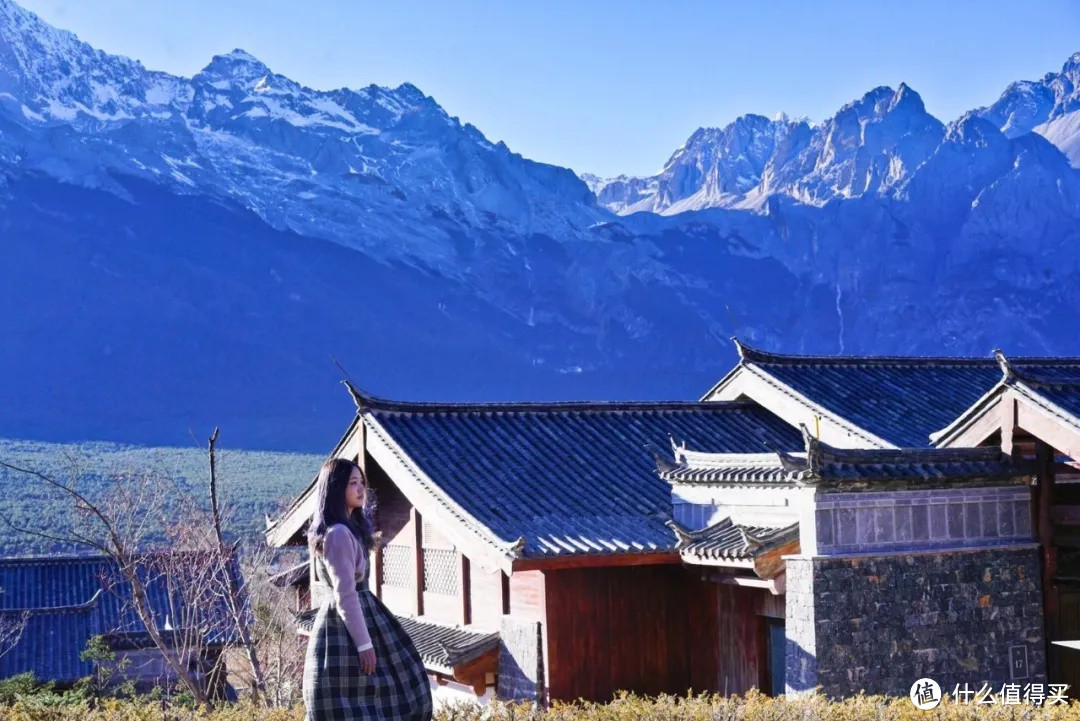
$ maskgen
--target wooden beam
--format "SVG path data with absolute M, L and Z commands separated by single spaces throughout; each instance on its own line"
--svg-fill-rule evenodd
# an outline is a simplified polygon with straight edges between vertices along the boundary
M 410 507 L 410 521 L 413 527 L 414 567 L 414 588 L 415 594 L 414 609 L 417 616 L 423 615 L 424 611 L 423 590 L 423 584 L 424 578 L 422 516 L 414 505 Z
M 1056 571 L 1056 554 L 1053 542 L 1053 527 L 1050 510 L 1052 503 L 1054 484 L 1054 449 L 1042 441 L 1037 441 L 1036 448 L 1037 525 L 1042 551 L 1042 577 L 1046 652 L 1048 661 L 1048 678 L 1055 680 L 1059 677 L 1059 654 L 1051 642 L 1058 639 L 1058 602 L 1054 578 Z
M 675 552 L 657 552 L 651 553 L 597 554 L 593 555 L 577 554 L 547 558 L 521 559 L 513 561 L 513 571 L 542 570 L 559 570 L 592 567 L 615 567 L 681 563 L 681 557 Z
M 498 661 L 498 649 L 496 648 L 467 663 L 458 665 L 453 668 L 455 680 L 471 687 L 478 697 L 485 693 L 487 686 L 487 673 L 496 673 Z
M 1029 432 L 1040 441 L 1075 459 L 1080 458 L 1080 435 L 1069 425 L 1054 419 L 1029 401 L 1021 400 L 1018 405 L 1017 420 L 1018 426 Z
M 463 625 L 469 625 L 472 621 L 471 596 L 471 587 L 470 564 L 468 557 L 457 551 L 459 562 L 457 565 L 458 579 L 458 586 L 461 602 L 461 621 Z
M 771 579 L 778 575 L 786 570 L 786 563 L 783 559 L 784 556 L 798 554 L 800 550 L 800 542 L 798 538 L 777 547 L 755 558 L 753 562 L 753 567 L 757 576 L 763 579 Z

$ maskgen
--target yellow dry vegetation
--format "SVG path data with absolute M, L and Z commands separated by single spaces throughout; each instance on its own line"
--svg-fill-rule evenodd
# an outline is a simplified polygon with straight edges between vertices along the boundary
M 984 719 L 991 721 L 1044 721 L 1073 719 L 1080 721 L 1080 703 L 1039 708 L 1028 705 L 988 705 L 956 704 L 947 698 L 938 708 L 928 711 L 917 710 L 907 698 L 890 698 L 879 696 L 861 696 L 833 703 L 817 695 L 794 699 L 771 698 L 753 691 L 745 696 L 692 695 L 648 698 L 626 693 L 608 703 L 556 703 L 546 710 L 534 708 L 528 704 L 495 703 L 484 707 L 463 703 L 441 707 L 433 721 L 831 721 L 972 721 Z M 28 700 L 0 707 L 0 719 L 7 721 L 303 721 L 303 708 L 269 709 L 241 703 L 210 709 L 194 709 L 151 703 L 110 699 L 70 705 L 44 706 Z

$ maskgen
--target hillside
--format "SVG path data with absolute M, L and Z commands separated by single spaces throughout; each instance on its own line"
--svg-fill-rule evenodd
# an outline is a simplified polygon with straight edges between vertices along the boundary
M 180 488 L 203 498 L 208 496 L 209 467 L 206 451 L 193 445 L 187 448 L 148 447 L 108 443 L 59 444 L 0 439 L 0 459 L 11 465 L 34 470 L 60 480 L 69 480 L 73 467 L 78 470 L 77 484 L 80 491 L 96 501 L 104 497 L 128 475 L 150 473 L 170 478 Z M 231 533 L 248 538 L 257 538 L 265 527 L 264 514 L 273 515 L 311 481 L 324 458 L 318 455 L 237 450 L 219 446 L 217 464 L 223 500 L 232 515 Z M 0 512 L 17 524 L 59 531 L 68 528 L 73 511 L 71 503 L 40 480 L 0 467 Z M 90 552 L 84 547 L 66 547 L 47 540 L 14 532 L 7 524 L 0 522 L 0 556 L 29 555 L 56 552 Z

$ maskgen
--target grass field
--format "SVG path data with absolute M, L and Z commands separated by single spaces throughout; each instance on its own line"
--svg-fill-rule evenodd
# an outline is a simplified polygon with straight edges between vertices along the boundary
M 102 498 L 128 475 L 147 472 L 169 476 L 180 489 L 193 491 L 200 499 L 208 499 L 209 464 L 205 447 L 176 448 L 148 447 L 96 442 L 65 444 L 0 439 L 0 460 L 13 465 L 34 470 L 61 480 L 69 479 L 76 468 L 79 489 L 93 499 Z M 219 446 L 216 453 L 219 483 L 224 501 L 233 511 L 231 530 L 234 535 L 255 536 L 265 528 L 264 514 L 274 515 L 313 479 L 324 457 L 317 455 L 232 449 Z M 39 479 L 0 467 L 0 512 L 19 525 L 62 529 L 68 526 L 72 511 L 71 501 Z M 7 524 L 0 522 L 0 556 L 28 555 L 52 552 L 79 552 L 87 549 L 71 547 L 13 531 Z

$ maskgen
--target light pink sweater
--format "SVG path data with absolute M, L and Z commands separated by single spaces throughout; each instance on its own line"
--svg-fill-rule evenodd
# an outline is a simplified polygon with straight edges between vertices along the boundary
M 355 582 L 363 575 L 367 560 L 360 543 L 351 530 L 343 524 L 335 524 L 327 531 L 323 544 L 325 561 L 322 565 L 328 576 L 328 580 L 332 588 L 337 612 L 345 624 L 358 650 L 362 651 L 373 647 L 363 614 Z

